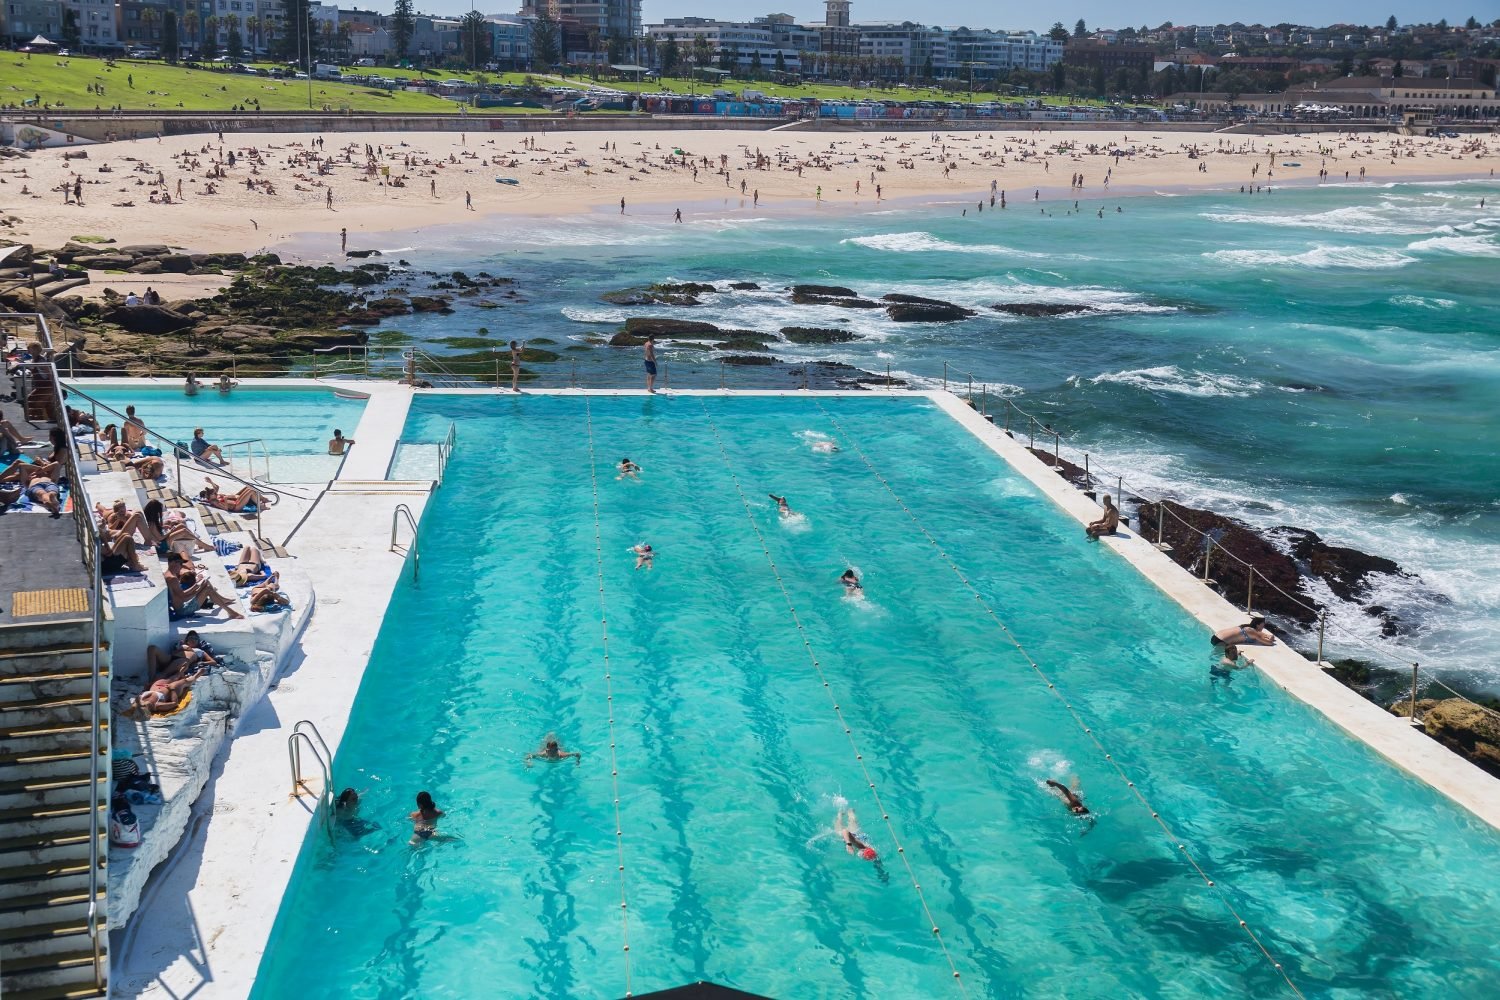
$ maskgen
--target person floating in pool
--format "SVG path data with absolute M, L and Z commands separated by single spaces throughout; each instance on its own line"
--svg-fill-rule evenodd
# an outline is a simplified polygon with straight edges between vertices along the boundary
M 378 824 L 372 823 L 358 816 L 360 794 L 353 787 L 346 787 L 340 792 L 335 801 L 335 817 L 341 828 L 357 839 L 380 828 Z
M 1065 803 L 1072 814 L 1082 817 L 1091 815 L 1089 808 L 1085 804 L 1076 789 L 1076 779 L 1074 779 L 1074 787 L 1069 787 L 1054 779 L 1048 778 L 1044 783 L 1050 788 L 1057 792 Z
M 1243 644 L 1267 646 L 1275 645 L 1275 637 L 1265 625 L 1265 616 L 1259 613 L 1250 614 L 1249 620 L 1246 624 L 1223 629 L 1215 633 L 1211 639 L 1212 645 L 1219 646 L 1230 644 Z
M 633 547 L 629 550 L 636 555 L 635 569 L 640 570 L 644 569 L 648 571 L 652 569 L 655 552 L 650 544 L 642 543 Z
M 845 589 L 845 596 L 850 599 L 864 599 L 864 592 L 860 578 L 853 568 L 849 568 L 840 576 L 839 581 Z
M 1119 512 L 1112 498 L 1107 494 L 1103 495 L 1103 517 L 1087 525 L 1086 532 L 1089 538 L 1096 540 L 1105 535 L 1110 535 L 1116 532 L 1119 522 Z
M 446 814 L 437 808 L 431 795 L 426 791 L 420 791 L 416 797 L 417 809 L 408 815 L 413 824 L 413 834 L 409 842 L 410 846 L 420 846 L 427 841 L 447 838 L 438 838 L 436 827 L 438 820 Z
M 582 752 L 568 751 L 562 749 L 555 735 L 549 733 L 544 740 L 540 751 L 527 753 L 524 760 L 529 769 L 533 760 L 537 759 L 548 762 L 560 762 L 570 758 L 575 758 L 575 766 L 581 765 Z
M 617 480 L 622 480 L 626 478 L 638 479 L 642 468 L 627 457 L 623 457 L 617 465 Z
M 1228 643 L 1224 645 L 1222 657 L 1210 667 L 1211 681 L 1216 685 L 1221 679 L 1226 685 L 1231 682 L 1233 672 L 1244 668 L 1237 646 L 1233 643 Z
M 777 504 L 778 513 L 781 517 L 786 518 L 795 516 L 795 512 L 790 507 L 786 497 L 773 494 L 768 494 L 773 501 Z

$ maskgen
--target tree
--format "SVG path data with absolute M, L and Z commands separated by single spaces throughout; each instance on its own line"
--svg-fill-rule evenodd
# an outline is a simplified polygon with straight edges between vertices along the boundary
M 775 69 L 778 74 L 784 74 L 787 70 L 785 55 L 783 50 L 778 49 L 775 60 Z
M 1386 31 L 1395 31 L 1399 25 L 1395 15 L 1390 15 L 1385 24 Z
M 692 51 L 696 66 L 701 67 L 710 65 L 713 55 L 711 46 L 704 35 L 700 33 L 694 37 Z
M 390 32 L 398 60 L 403 61 L 407 59 L 411 42 L 415 29 L 414 0 L 396 0 L 390 22 Z M 555 56 L 545 64 L 550 66 L 555 60 Z M 536 34 L 536 27 L 534 23 L 532 34 Z M 555 25 L 553 39 L 555 45 Z
M 260 50 L 260 46 L 262 22 L 258 16 L 252 14 L 245 18 L 244 25 L 249 48 L 252 54 Z
M 1466 19 L 1465 28 L 1470 31 L 1478 29 L 1480 27 L 1479 23 L 1475 17 L 1471 16 Z
M 1073 38 L 1082 38 L 1086 37 L 1088 33 L 1084 19 L 1080 17 L 1075 24 L 1073 31 Z
M 1353 71 L 1353 63 L 1352 56 L 1346 53 L 1341 58 L 1338 64 L 1338 76 L 1345 77 L 1352 75 Z
M 718 55 L 719 69 L 732 73 L 735 67 L 736 54 L 731 47 L 721 45 Z
M 146 7 L 141 11 L 140 20 L 144 24 L 142 41 L 149 42 L 157 40 L 159 36 L 154 26 L 160 21 L 160 13 L 156 8 Z
M 538 64 L 544 69 L 549 69 L 558 62 L 560 56 L 558 24 L 544 13 L 532 23 L 530 35 L 530 55 L 534 64 Z M 409 8 L 411 0 L 398 0 L 398 3 L 405 2 Z
M 1405 71 L 1403 61 L 1398 60 L 1394 65 L 1392 72 L 1393 77 L 1398 78 L 1404 77 L 1404 73 Z
M 607 46 L 607 57 L 610 64 L 622 64 L 626 62 L 626 45 L 624 37 L 613 36 L 608 39 Z
M 162 34 L 163 38 L 162 48 L 164 57 L 167 62 L 176 64 L 180 47 L 177 15 L 175 11 L 169 9 L 164 13 Z
M 763 62 L 758 48 L 752 51 L 750 66 L 751 77 L 756 80 L 760 79 L 763 69 Z
M 923 64 L 923 79 L 928 82 L 932 81 L 935 73 L 933 60 L 930 51 L 926 57 Z
M 77 11 L 71 8 L 64 8 L 62 22 L 62 38 L 65 45 L 74 48 L 81 47 L 82 34 Z
M 460 35 L 463 54 L 468 66 L 472 68 L 481 65 L 487 56 L 489 32 L 483 15 L 475 9 L 471 9 L 460 19 Z
M 242 58 L 244 53 L 243 40 L 238 26 L 234 26 L 228 29 L 226 45 L 226 52 L 231 60 L 238 61 Z
M 189 8 L 183 16 L 182 25 L 188 36 L 190 45 L 196 47 L 200 40 L 200 16 L 196 10 Z
M 1052 64 L 1051 70 L 1052 78 L 1052 89 L 1054 93 L 1061 93 L 1065 90 L 1066 82 L 1066 69 L 1064 64 L 1060 61 Z
M 676 73 L 681 57 L 678 45 L 675 38 L 668 38 L 660 49 L 660 68 L 662 76 L 671 76 Z
M 1065 42 L 1069 36 L 1067 31 L 1061 22 L 1059 21 L 1054 23 L 1047 35 L 1051 40 L 1059 42 Z
M 218 16 L 211 15 L 204 20 L 204 38 L 200 47 L 201 53 L 204 58 L 211 59 L 217 55 L 218 49 L 218 43 L 217 36 L 219 24 Z

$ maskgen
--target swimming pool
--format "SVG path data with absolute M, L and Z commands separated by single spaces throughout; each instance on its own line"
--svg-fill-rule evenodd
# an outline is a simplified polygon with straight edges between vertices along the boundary
M 1490 947 L 1497 834 L 1248 671 L 1214 685 L 1202 629 L 929 402 L 900 398 L 420 397 L 414 402 L 403 438 L 436 440 L 456 420 L 460 442 L 423 522 L 421 583 L 405 577 L 388 613 L 337 760 L 337 783 L 362 790 L 363 833 L 309 834 L 260 970 L 255 997 L 618 997 L 705 978 L 773 997 L 1292 996 L 1217 896 L 1178 855 L 1183 844 L 1307 996 L 1492 996 L 1500 986 L 1500 961 Z M 1178 836 L 1171 841 L 944 561 L 941 548 L 1015 633 Z M 846 853 L 831 829 L 837 795 L 853 803 L 887 873 Z M 456 840 L 408 848 L 413 795 L 432 791 Z M 521 758 L 550 730 L 584 762 L 525 768 Z M 1097 823 L 1075 820 L 1041 783 L 1076 777 Z M 858 444 L 940 546 L 931 545 L 859 456 Z M 845 601 L 836 578 L 849 565 L 862 571 L 868 600 Z M 629 547 L 646 540 L 659 552 L 652 572 L 635 572 Z M 625 454 L 645 468 L 641 482 L 617 482 L 611 467 Z M 785 494 L 806 520 L 780 521 L 766 493 Z M 816 434 L 835 438 L 843 451 L 815 453 Z M 607 607 L 608 668 L 601 624 L 600 581 Z M 590 452 L 597 447 L 597 522 Z
M 303 482 L 329 478 L 337 469 L 338 459 L 328 460 L 327 443 L 336 427 L 352 438 L 367 401 L 339 396 L 330 389 L 264 389 L 242 386 L 222 395 L 208 385 L 195 397 L 186 396 L 179 385 L 143 388 L 114 386 L 96 379 L 78 384 L 81 391 L 121 413 L 131 404 L 149 428 L 174 440 L 190 441 L 195 427 L 204 427 L 206 440 L 221 445 L 259 437 L 271 459 L 271 480 L 282 482 Z M 250 450 L 243 446 L 225 450 L 237 469 L 244 468 Z M 263 479 L 265 465 L 258 445 L 254 450 L 254 473 Z M 117 417 L 100 413 L 100 423 L 120 422 Z M 74 404 L 86 410 L 86 401 L 79 399 Z

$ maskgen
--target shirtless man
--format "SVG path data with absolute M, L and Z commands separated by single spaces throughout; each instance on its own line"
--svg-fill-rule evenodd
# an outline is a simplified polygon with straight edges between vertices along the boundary
M 1275 637 L 1265 625 L 1264 614 L 1253 613 L 1246 624 L 1223 629 L 1215 633 L 1210 642 L 1215 646 L 1244 644 L 1266 646 L 1274 645 Z
M 133 453 L 139 450 L 141 446 L 145 444 L 147 437 L 146 428 L 142 421 L 138 419 L 133 405 L 127 405 L 126 410 L 126 418 L 122 430 L 122 444 Z
M 654 338 L 648 336 L 643 345 L 643 352 L 646 387 L 647 393 L 654 393 L 654 384 L 657 372 L 655 345 Z
M 1089 816 L 1091 812 L 1074 789 L 1064 785 L 1060 782 L 1049 778 L 1045 783 L 1061 797 L 1072 814 L 1080 816 Z
M 1106 493 L 1103 497 L 1103 517 L 1087 525 L 1086 532 L 1089 538 L 1096 540 L 1102 536 L 1115 533 L 1119 522 L 1119 513 L 1111 496 Z
M 333 455 L 341 455 L 345 454 L 347 447 L 357 443 L 352 439 L 345 438 L 341 430 L 336 428 L 333 432 L 333 436 L 328 443 L 328 454 Z
M 550 762 L 559 762 L 570 758 L 575 758 L 575 766 L 581 765 L 581 752 L 563 750 L 554 734 L 548 734 L 543 743 L 541 750 L 534 752 L 527 753 L 524 758 L 526 766 L 530 768 L 534 759 Z
M 780 496 L 773 494 L 768 494 L 773 501 L 777 504 L 778 513 L 782 518 L 791 517 L 796 514 L 790 507 L 787 500 L 784 496 Z

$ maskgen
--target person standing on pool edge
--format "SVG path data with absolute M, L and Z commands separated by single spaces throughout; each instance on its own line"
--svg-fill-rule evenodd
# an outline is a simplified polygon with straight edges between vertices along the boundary
M 644 366 L 647 392 L 654 393 L 654 384 L 657 372 L 654 337 L 648 336 L 645 341 L 643 347 Z

